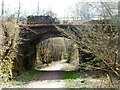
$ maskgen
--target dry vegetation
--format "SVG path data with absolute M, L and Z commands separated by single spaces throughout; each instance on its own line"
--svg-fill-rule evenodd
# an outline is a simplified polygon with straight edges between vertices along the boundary
M 16 40 L 18 36 L 17 32 L 18 33 L 17 25 L 16 24 L 16 20 L 14 16 L 9 16 L 11 17 L 6 18 L 8 17 L 2 17 L 0 20 L 1 21 L 0 24 L 1 27 L 0 28 L 1 33 L 0 40 L 1 38 L 0 48 L 1 52 L 0 50 L 0 73 L 5 82 L 8 81 L 8 80 L 13 78 L 12 76 L 13 64 L 14 64 L 13 60 L 15 60 L 16 54 L 17 53 L 15 49 L 16 44 L 15 40 Z
M 80 48 L 80 52 L 83 51 L 81 52 L 83 53 L 78 53 L 82 55 L 80 55 L 80 63 L 81 61 L 80 67 L 80 71 L 81 69 L 86 70 L 101 70 L 107 72 L 105 75 L 107 76 L 110 81 L 113 87 L 112 76 L 114 72 L 115 76 L 120 77 L 120 72 L 119 74 L 120 68 L 118 56 L 118 33 L 117 29 L 116 24 L 112 24 L 112 26 L 110 21 L 108 25 L 105 20 L 104 23 L 104 24 L 98 25 L 100 24 L 96 22 L 93 26 L 89 26 L 90 23 L 85 25 L 88 25 L 84 27 L 78 26 L 73 27 L 70 31 L 69 28 L 66 30 L 61 29 L 63 28 L 55 27 L 57 28 L 61 31 L 65 33 L 66 35 L 70 36 L 71 39 L 78 44 L 78 51 Z M 92 58 L 88 56 L 90 56 L 90 54 L 92 54 Z M 81 59 L 82 57 L 82 61 Z

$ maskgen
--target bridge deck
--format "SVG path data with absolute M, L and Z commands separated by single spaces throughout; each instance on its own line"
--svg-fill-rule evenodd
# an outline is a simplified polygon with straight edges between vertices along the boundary
M 28 24 L 24 25 L 18 25 L 21 27 L 44 27 L 57 26 L 115 26 L 112 24 L 75 24 L 77 25 L 71 24 Z

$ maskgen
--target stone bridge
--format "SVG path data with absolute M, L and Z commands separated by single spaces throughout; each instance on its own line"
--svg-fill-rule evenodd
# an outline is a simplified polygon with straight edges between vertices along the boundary
M 18 60 L 18 64 L 16 65 L 16 69 L 14 69 L 14 72 L 17 72 L 18 75 L 22 73 L 22 71 L 24 71 L 34 69 L 36 58 L 36 45 L 40 42 L 46 39 L 54 37 L 64 37 L 70 39 L 69 36 L 67 36 L 63 31 L 57 30 L 59 29 L 55 27 L 59 27 L 65 30 L 66 28 L 67 30 L 69 26 L 71 29 L 76 27 L 73 25 L 69 25 L 53 24 L 29 24 L 27 25 L 20 26 L 20 31 L 19 36 L 20 40 L 19 38 L 20 44 L 18 46 L 18 57 L 17 55 Z
M 73 39 L 71 38 L 70 37 L 70 36 L 65 33 L 64 32 L 64 31 L 59 30 L 61 29 L 66 30 L 68 29 L 74 33 L 75 35 L 76 33 L 76 31 L 73 31 L 78 29 L 76 28 L 78 25 L 70 25 L 54 24 L 28 24 L 26 25 L 20 26 L 20 34 L 19 32 L 20 44 L 18 46 L 18 54 L 17 58 L 18 58 L 17 62 L 19 63 L 15 66 L 16 68 L 12 71 L 17 72 L 17 75 L 19 75 L 24 71 L 25 71 L 29 70 L 34 69 L 35 65 L 36 57 L 36 45 L 40 42 L 46 39 L 54 37 L 64 37 L 69 39 Z M 99 25 L 87 24 L 82 24 L 84 25 L 79 25 L 79 29 L 80 28 L 82 29 L 89 26 L 90 27 L 96 27 Z M 60 28 L 57 28 L 58 27 Z

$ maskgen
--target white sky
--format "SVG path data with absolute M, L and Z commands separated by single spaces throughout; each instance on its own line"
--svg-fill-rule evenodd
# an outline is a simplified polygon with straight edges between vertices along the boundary
M 37 5 L 38 1 L 39 1 L 39 7 L 42 9 L 48 9 L 54 11 L 59 17 L 70 16 L 66 14 L 70 14 L 67 12 L 71 11 L 72 8 L 75 3 L 81 1 L 87 1 L 96 2 L 100 0 L 5 0 L 4 0 L 5 2 L 5 7 L 6 13 L 11 13 L 9 12 L 13 13 L 17 12 L 18 8 L 18 5 L 19 1 L 21 1 L 21 3 L 22 9 L 21 7 L 22 12 L 27 13 L 31 13 L 29 12 L 36 13 L 37 7 Z M 1 3 L 2 0 L 0 0 L 0 2 Z M 0 8 L 1 8 L 1 4 L 0 4 Z

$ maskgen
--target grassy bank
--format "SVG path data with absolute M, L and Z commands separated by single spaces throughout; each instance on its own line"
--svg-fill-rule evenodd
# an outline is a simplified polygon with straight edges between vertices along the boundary
M 66 88 L 113 88 L 113 89 L 117 87 L 115 82 L 117 82 L 117 80 L 115 79 L 113 79 L 114 87 L 111 86 L 110 81 L 111 80 L 108 80 L 104 72 L 98 71 L 73 71 L 69 72 L 64 72 L 63 71 L 62 76 L 64 80 L 66 85 Z
M 36 75 L 40 73 L 40 71 L 38 70 L 32 70 L 30 71 L 29 71 L 20 76 L 15 80 L 16 84 L 22 84 L 26 83 Z
M 84 76 L 82 72 L 76 71 L 72 71 L 70 72 L 66 72 L 68 73 L 64 72 L 62 74 L 64 80 L 65 78 L 66 88 L 90 88 L 90 86 L 86 84 L 86 83 L 83 77 Z

